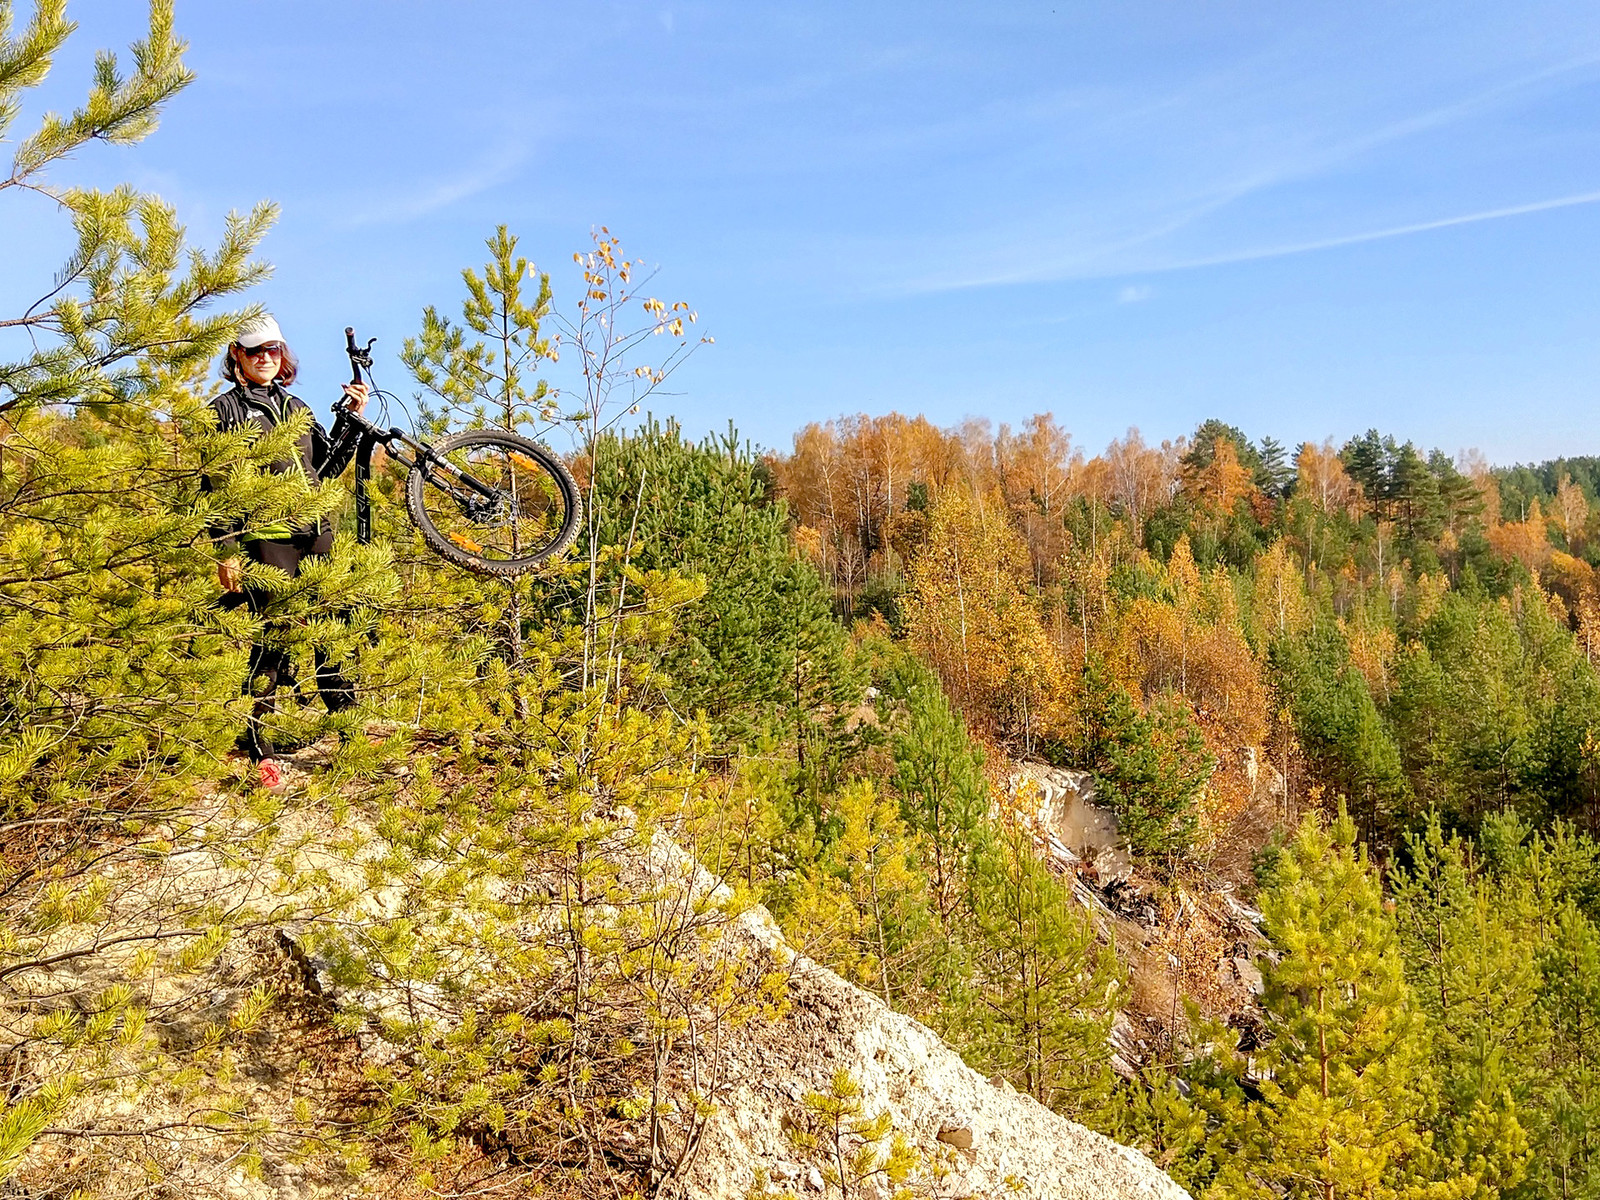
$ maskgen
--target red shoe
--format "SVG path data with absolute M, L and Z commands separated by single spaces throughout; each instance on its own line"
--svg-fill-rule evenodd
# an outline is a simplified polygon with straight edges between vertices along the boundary
M 275 792 L 285 788 L 285 782 L 282 772 L 273 759 L 263 759 L 257 764 L 259 784 L 264 789 Z

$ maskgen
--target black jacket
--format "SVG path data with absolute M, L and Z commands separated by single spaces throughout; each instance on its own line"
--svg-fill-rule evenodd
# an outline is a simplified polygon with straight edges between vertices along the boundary
M 267 468 L 275 474 L 300 468 L 314 487 L 327 478 L 336 478 L 350 462 L 360 443 L 361 430 L 340 411 L 330 434 L 315 417 L 298 441 L 296 456 L 275 461 Z M 296 412 L 309 410 L 309 406 L 274 382 L 263 386 L 240 382 L 211 400 L 221 431 L 232 431 L 254 424 L 265 434 Z M 244 530 L 241 522 L 236 521 L 211 528 L 212 537 L 219 547 L 232 548 Z M 289 534 L 316 534 L 322 532 L 322 521 L 309 525 L 294 525 Z M 212 490 L 209 477 L 201 477 L 202 491 Z M 261 531 L 269 536 L 280 536 L 276 531 Z

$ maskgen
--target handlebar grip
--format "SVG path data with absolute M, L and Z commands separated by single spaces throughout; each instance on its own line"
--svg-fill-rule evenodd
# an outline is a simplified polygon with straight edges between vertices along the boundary
M 362 383 L 361 366 L 361 353 L 357 344 L 353 327 L 347 326 L 345 330 L 347 342 L 347 355 L 351 358 L 352 370 L 352 383 Z

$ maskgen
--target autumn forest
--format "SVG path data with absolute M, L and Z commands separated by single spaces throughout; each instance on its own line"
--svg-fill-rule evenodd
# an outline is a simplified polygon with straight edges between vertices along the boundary
M 192 80 L 169 0 L 151 0 L 147 33 L 122 60 L 102 52 L 81 108 L 23 132 L 2 195 L 47 194 L 72 248 L 64 270 L 21 282 L 0 355 L 0 1192 L 51 1198 L 330 1196 L 915 1200 L 1057 1194 L 1032 1179 L 1132 1179 L 1206 1200 L 1596 1200 L 1600 1174 L 1600 456 L 1515 467 L 1369 433 L 1286 445 L 1213 419 L 1159 444 L 1132 429 L 1094 456 L 1072 442 L 1069 402 L 1016 428 L 888 414 L 809 423 L 781 450 L 651 417 L 713 340 L 605 226 L 573 254 L 578 286 L 561 291 L 504 224 L 365 365 L 387 452 L 317 478 L 313 413 L 280 390 L 289 349 L 258 298 L 275 204 L 229 214 L 210 247 L 191 242 L 174 204 L 136 188 L 66 189 L 48 178 L 103 142 L 135 146 Z M 8 135 L 76 28 L 60 2 L 0 3 L 0 134 Z M 440 488 L 443 439 L 459 433 L 564 486 L 550 506 L 473 462 Z M 213 400 L 258 359 L 271 412 L 230 426 Z M 457 520 L 521 556 L 523 520 L 560 526 L 536 564 L 490 559 Z M 445 496 L 451 539 L 417 515 L 426 485 Z M 285 570 L 261 548 L 315 542 Z M 933 1073 L 985 1112 L 953 1112 Z
M 1287 953 L 1261 995 L 1263 1030 L 1204 1003 L 1217 956 L 1182 980 L 1194 1024 L 1147 1057 L 1137 1103 L 1115 1102 L 1098 1119 L 1151 1152 L 1197 1195 L 1244 1195 L 1269 1179 L 1297 1194 L 1308 1153 L 1328 1195 L 1588 1195 L 1600 1182 L 1591 1154 L 1600 1010 L 1589 989 L 1600 953 L 1596 827 L 1600 822 L 1600 683 L 1593 666 L 1600 610 L 1596 458 L 1497 469 L 1476 452 L 1457 459 L 1379 434 L 1287 447 L 1210 419 L 1181 440 L 1150 444 L 1135 430 L 1088 458 L 1051 414 L 1013 430 L 975 421 L 950 431 L 895 414 L 811 424 L 766 465 L 790 512 L 796 546 L 828 583 L 841 614 L 906 646 L 928 667 L 992 759 L 1030 758 L 1090 772 L 1173 923 L 1195 896 L 1222 888 L 1260 897 L 1270 938 Z M 1314 1150 L 1329 1104 L 1341 1107 L 1360 1166 Z M 1232 1020 L 1234 1031 L 1203 1033 L 1207 1016 Z M 1289 1150 L 1301 1120 L 1309 1148 Z

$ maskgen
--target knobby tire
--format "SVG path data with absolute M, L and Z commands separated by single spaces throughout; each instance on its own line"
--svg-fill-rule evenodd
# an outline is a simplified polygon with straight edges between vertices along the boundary
M 582 504 L 577 485 L 566 465 L 544 446 L 528 438 L 504 432 L 479 430 L 455 434 L 433 445 L 434 455 L 471 470 L 475 478 L 498 466 L 499 476 L 481 481 L 506 493 L 520 489 L 529 494 L 516 497 L 519 506 L 511 521 L 475 520 L 452 497 L 451 490 L 465 494 L 471 491 L 434 463 L 422 459 L 410 471 L 406 489 L 407 509 L 429 548 L 451 563 L 473 572 L 505 578 L 516 577 L 563 553 L 575 541 L 581 520 Z M 542 507 L 542 512 L 530 515 L 524 530 L 520 503 Z

